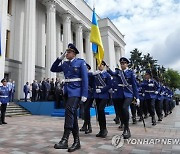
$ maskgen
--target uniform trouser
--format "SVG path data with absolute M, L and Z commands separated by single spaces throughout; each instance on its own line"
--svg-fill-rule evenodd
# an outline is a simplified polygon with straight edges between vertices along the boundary
M 5 115 L 7 104 L 1 104 L 1 121 L 4 122 L 5 122 Z
M 105 110 L 104 110 L 107 103 L 108 103 L 108 99 L 101 99 L 97 98 L 96 100 L 95 98 L 97 107 L 98 118 L 100 129 L 101 130 L 107 129 L 106 128 L 106 123 Z
M 136 118 L 137 106 L 135 104 L 131 103 L 130 105 L 132 116 L 132 118 Z
M 151 117 L 155 116 L 155 99 L 151 98 L 153 99 L 146 99 L 147 104 L 148 108 L 148 110 L 150 114 Z
M 163 99 L 160 100 L 156 99 L 155 104 L 155 108 L 157 116 L 160 117 L 162 116 L 162 111 L 163 106 L 162 102 L 163 104 Z
M 28 93 L 25 93 L 25 102 L 27 102 L 27 97 Z
M 90 108 L 92 105 L 94 98 L 88 98 L 86 102 L 84 104 L 84 119 L 85 123 L 89 124 L 90 122 Z
M 121 118 L 119 113 L 120 103 L 122 102 L 122 98 L 114 98 L 112 99 L 113 101 L 114 107 L 116 115 L 117 118 L 120 118 L 121 124 L 122 122 L 122 118 L 121 120 L 122 116 Z
M 80 97 L 68 97 L 70 98 L 66 98 L 65 101 L 65 118 L 64 129 L 68 129 L 72 130 L 73 134 L 74 133 L 76 132 L 77 134 L 79 130 L 77 116 L 77 110 L 79 105 L 80 99 Z
M 163 104 L 163 108 L 165 115 L 168 113 L 168 102 L 170 102 L 166 99 L 164 99 Z
M 129 126 L 129 107 L 132 102 L 133 99 L 131 98 L 122 98 L 124 99 L 120 99 L 120 103 L 119 110 L 120 119 L 122 119 L 122 122 L 126 128 L 127 127 Z
M 146 101 L 144 100 L 142 100 L 142 110 L 144 115 L 147 115 L 148 113 L 148 106 Z

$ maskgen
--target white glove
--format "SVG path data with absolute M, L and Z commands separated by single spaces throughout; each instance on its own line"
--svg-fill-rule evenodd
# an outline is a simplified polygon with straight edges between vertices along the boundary
M 98 70 L 96 71 L 91 74 L 96 75 L 100 73 L 100 71 Z
M 59 58 L 61 60 L 63 60 L 65 58 L 66 52 L 65 50 L 63 53 Z
M 82 96 L 81 99 L 82 102 L 85 102 L 87 99 L 87 97 Z
M 101 89 L 96 89 L 96 93 L 101 93 Z
M 2 103 L 0 101 L 0 107 Z
M 155 91 L 155 94 L 158 94 L 158 91 Z
M 136 104 L 139 108 L 140 104 L 140 100 L 138 99 L 136 99 Z
M 9 103 L 7 103 L 7 106 L 9 106 Z
M 154 85 L 155 84 L 151 83 L 147 85 L 150 87 L 154 87 Z
M 143 92 L 142 96 L 144 97 L 145 95 Z

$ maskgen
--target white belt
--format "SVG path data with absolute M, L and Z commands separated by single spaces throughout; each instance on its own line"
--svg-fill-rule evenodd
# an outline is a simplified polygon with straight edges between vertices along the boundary
M 82 79 L 80 78 L 74 78 L 72 79 L 63 79 L 62 82 L 71 82 L 82 81 Z
M 145 92 L 149 92 L 150 94 L 150 92 L 154 92 L 156 91 L 145 90 Z
M 118 84 L 119 87 L 124 87 L 124 84 Z
M 7 98 L 9 96 L 1 96 L 0 94 L 0 97 Z
M 95 87 L 101 89 L 105 87 L 102 86 L 97 86 Z

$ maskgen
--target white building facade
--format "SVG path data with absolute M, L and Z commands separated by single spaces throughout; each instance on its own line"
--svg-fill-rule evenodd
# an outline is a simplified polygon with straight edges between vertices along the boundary
M 0 58 L 0 79 L 5 77 L 16 81 L 16 98 L 20 99 L 22 96 L 23 86 L 27 81 L 31 83 L 35 79 L 39 81 L 44 78 L 54 78 L 59 77 L 63 74 L 57 74 L 50 72 L 50 68 L 55 59 L 60 56 L 63 51 L 66 50 L 68 43 L 72 43 L 75 44 L 80 53 L 78 57 L 85 59 L 87 63 L 91 65 L 94 71 L 95 70 L 96 64 L 91 50 L 90 33 L 92 14 L 92 10 L 84 0 L 0 0 L 0 13 L 1 35 L 1 45 L 2 55 Z M 114 69 L 118 64 L 119 58 L 125 55 L 125 46 L 124 37 L 120 32 L 108 18 L 101 19 L 98 17 L 99 21 L 98 21 L 103 43 L 105 54 L 104 60 L 110 65 L 110 68 Z

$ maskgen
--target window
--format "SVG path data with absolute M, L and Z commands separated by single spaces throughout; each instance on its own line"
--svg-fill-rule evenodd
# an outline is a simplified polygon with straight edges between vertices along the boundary
M 9 58 L 10 46 L 10 31 L 8 29 L 6 32 L 6 48 L 5 57 L 8 58 Z
M 83 52 L 86 53 L 86 41 L 83 37 Z
M 73 44 L 76 44 L 76 35 L 74 31 L 73 34 Z
M 63 24 L 61 24 L 61 38 L 60 38 L 62 42 L 63 40 Z
M 10 15 L 12 15 L 12 0 L 8 0 L 8 4 L 7 13 Z

